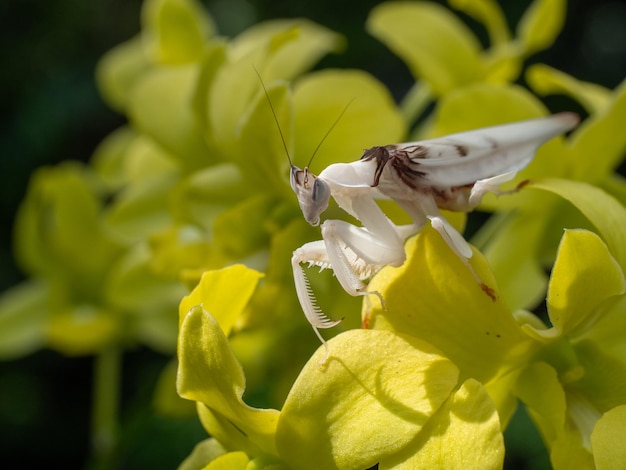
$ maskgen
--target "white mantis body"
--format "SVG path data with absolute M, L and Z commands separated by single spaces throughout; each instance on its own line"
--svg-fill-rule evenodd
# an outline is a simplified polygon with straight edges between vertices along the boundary
M 306 220 L 316 227 L 332 196 L 341 208 L 362 222 L 361 228 L 341 220 L 327 220 L 321 224 L 322 240 L 307 243 L 293 252 L 292 265 L 297 295 L 305 315 L 322 343 L 327 345 L 317 329 L 333 327 L 341 321 L 328 318 L 317 305 L 302 264 L 332 269 L 344 290 L 354 296 L 380 293 L 366 290 L 365 281 L 385 265 L 401 266 L 406 258 L 404 243 L 406 238 L 420 231 L 428 219 L 458 257 L 466 264 L 485 293 L 495 299 L 493 291 L 482 282 L 469 263 L 472 253 L 469 244 L 441 214 L 438 209 L 468 212 L 476 207 L 486 192 L 502 194 L 499 185 L 510 180 L 532 160 L 538 147 L 549 140 L 572 129 L 578 123 L 579 117 L 572 113 L 560 113 L 553 116 L 459 133 L 436 139 L 374 147 L 366 150 L 360 160 L 352 163 L 333 163 L 316 176 L 306 168 L 300 169 L 292 164 L 290 182 Z M 377 198 L 393 199 L 410 215 L 413 224 L 399 226 L 390 221 L 375 202 Z

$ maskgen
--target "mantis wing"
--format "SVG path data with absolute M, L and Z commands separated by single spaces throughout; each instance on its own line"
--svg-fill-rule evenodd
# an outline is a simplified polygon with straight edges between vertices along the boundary
M 411 168 L 420 173 L 420 184 L 435 187 L 452 187 L 475 183 L 476 181 L 520 170 L 529 164 L 538 148 L 547 141 L 574 128 L 580 120 L 575 113 L 560 113 L 548 117 L 491 127 L 449 135 L 445 137 L 410 143 L 398 144 L 395 151 L 405 151 L 411 163 Z

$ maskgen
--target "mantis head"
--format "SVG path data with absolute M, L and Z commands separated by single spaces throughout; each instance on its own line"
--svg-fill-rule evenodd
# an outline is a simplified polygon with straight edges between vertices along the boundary
M 330 187 L 324 180 L 309 172 L 308 167 L 303 170 L 293 165 L 291 167 L 290 184 L 298 199 L 300 207 L 307 222 L 314 226 L 319 225 L 321 212 L 322 214 L 328 206 L 331 193 Z

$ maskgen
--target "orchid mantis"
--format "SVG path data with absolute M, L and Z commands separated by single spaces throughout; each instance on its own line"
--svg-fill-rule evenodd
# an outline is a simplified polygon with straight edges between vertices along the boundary
M 463 132 L 428 140 L 373 147 L 365 150 L 358 162 L 331 164 L 317 175 L 293 165 L 274 109 L 264 84 L 259 76 L 291 166 L 290 182 L 306 221 L 316 227 L 332 196 L 339 207 L 360 221 L 362 226 L 358 227 L 342 220 L 326 220 L 321 224 L 322 240 L 307 243 L 294 251 L 291 262 L 297 295 L 304 314 L 328 352 L 328 346 L 318 330 L 333 327 L 342 321 L 328 318 L 318 306 L 302 264 L 332 269 L 343 289 L 352 296 L 377 295 L 384 306 L 384 300 L 379 292 L 367 290 L 365 281 L 386 265 L 401 266 L 406 259 L 404 241 L 421 230 L 428 220 L 471 272 L 484 293 L 495 300 L 494 290 L 484 284 L 471 265 L 472 250 L 461 234 L 442 216 L 439 209 L 468 212 L 476 208 L 486 193 L 505 194 L 512 191 L 500 191 L 500 185 L 513 179 L 516 173 L 528 165 L 541 145 L 555 137 L 572 129 L 579 123 L 579 117 L 573 113 L 560 113 L 547 117 Z M 412 218 L 413 224 L 395 225 L 376 203 L 375 199 L 393 199 Z M 316 151 L 343 114 L 342 113 L 320 142 Z
M 321 224 L 322 240 L 308 243 L 293 251 L 292 264 L 297 295 L 305 315 L 322 343 L 326 344 L 318 329 L 333 327 L 341 321 L 328 318 L 317 305 L 302 264 L 332 269 L 344 290 L 352 296 L 373 294 L 380 296 L 379 292 L 367 291 L 365 281 L 385 265 L 400 266 L 405 262 L 404 240 L 420 231 L 428 220 L 441 235 L 448 245 L 470 270 L 485 293 L 495 299 L 493 290 L 484 284 L 469 263 L 472 253 L 469 244 L 441 214 L 439 209 L 468 212 L 475 208 L 486 193 L 504 194 L 498 186 L 514 178 L 515 174 L 528 165 L 541 145 L 549 140 L 574 128 L 580 119 L 574 113 L 561 113 L 552 116 L 459 133 L 436 139 L 374 147 L 366 150 L 357 162 L 332 164 L 317 175 L 291 164 L 290 182 L 305 218 L 312 225 L 316 227 L 332 196 L 341 208 L 361 222 L 361 228 L 341 220 L 326 220 Z M 399 226 L 390 221 L 375 202 L 379 198 L 393 199 L 410 215 L 413 224 Z

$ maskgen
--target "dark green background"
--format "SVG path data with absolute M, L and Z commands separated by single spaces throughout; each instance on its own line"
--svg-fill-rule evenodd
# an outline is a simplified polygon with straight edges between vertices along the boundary
M 11 256 L 11 229 L 17 205 L 24 195 L 29 176 L 36 167 L 69 159 L 87 160 L 99 141 L 125 120 L 107 108 L 99 96 L 92 76 L 98 58 L 110 48 L 135 34 L 139 28 L 140 0 L 11 0 L 0 3 L 0 110 L 0 291 L 23 279 Z M 22 360 L 0 363 L 0 467 L 5 468 L 84 468 L 88 459 L 88 440 L 92 359 L 67 359 L 51 351 L 43 351 Z M 356 67 L 368 70 L 385 82 L 399 98 L 412 82 L 405 66 L 365 31 L 363 26 L 370 8 L 380 2 L 369 1 L 293 0 L 263 1 L 221 0 L 205 2 L 223 35 L 231 36 L 257 21 L 279 17 L 305 16 L 345 35 L 349 44 L 344 54 L 323 59 L 322 67 Z M 149 404 L 154 383 L 166 358 L 142 348 L 127 354 L 124 364 L 122 415 L 123 432 L 119 468 L 174 468 L 204 435 L 196 420 L 173 420 L 153 415 Z M 570 1 L 566 26 L 552 50 L 540 53 L 530 61 L 547 63 L 576 77 L 614 88 L 626 75 L 626 5 L 619 1 Z M 508 468 L 542 468 L 546 463 L 538 436 L 529 432 L 522 415 L 519 424 L 507 432 Z M 514 26 L 530 1 L 505 1 L 509 23 Z M 528 444 L 539 457 L 526 460 L 516 456 L 516 449 L 526 449 Z M 483 40 L 487 38 L 481 26 L 467 20 Z

